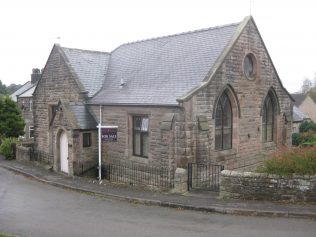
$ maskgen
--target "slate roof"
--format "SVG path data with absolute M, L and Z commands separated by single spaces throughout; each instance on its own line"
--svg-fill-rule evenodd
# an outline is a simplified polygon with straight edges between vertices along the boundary
M 74 104 L 70 104 L 69 107 L 71 111 L 72 111 L 77 123 L 78 128 L 83 129 L 96 129 L 97 123 L 93 117 L 88 110 L 87 106 L 85 105 Z
M 17 96 L 18 96 L 23 93 L 27 90 L 33 86 L 34 85 L 30 82 L 32 81 L 29 81 L 27 82 L 21 87 L 13 93 L 10 96 L 13 101 L 17 102 Z
M 71 66 L 74 70 L 78 77 L 78 78 L 88 93 L 88 96 L 91 97 L 101 88 L 104 81 L 108 66 L 109 59 L 110 55 L 108 53 L 104 52 L 91 51 L 78 49 L 74 49 L 62 47 L 61 48 L 69 61 Z
M 301 122 L 305 120 L 305 119 L 309 119 L 311 117 L 309 117 L 297 107 L 295 106 L 293 106 L 293 122 Z
M 306 95 L 304 94 L 291 94 L 291 95 L 295 101 L 295 103 L 294 101 L 295 106 L 299 107 L 306 97 Z
M 19 98 L 28 97 L 32 97 L 33 95 L 34 90 L 35 92 L 36 85 L 32 84 L 34 85 L 28 89 L 24 92 L 18 96 Z
M 240 23 L 222 26 L 169 36 L 157 38 L 125 44 L 119 47 L 112 52 L 108 70 L 102 89 L 91 99 L 89 103 L 98 104 L 137 104 L 160 105 L 178 105 L 176 99 L 184 95 L 194 88 L 200 85 L 207 75 L 210 70 L 225 48 L 230 42 Z M 121 82 L 125 85 L 121 88 Z

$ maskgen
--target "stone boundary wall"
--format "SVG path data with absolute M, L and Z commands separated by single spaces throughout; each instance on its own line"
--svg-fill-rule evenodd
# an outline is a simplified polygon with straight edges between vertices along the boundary
M 220 183 L 220 198 L 227 199 L 236 199 L 259 200 L 265 200 L 274 201 L 283 200 L 316 202 L 316 176 L 303 176 L 295 175 L 290 178 L 282 176 L 263 173 L 243 172 L 225 170 L 221 172 Z
M 30 161 L 30 152 L 32 148 L 31 147 L 27 147 L 18 145 L 16 147 L 16 160 L 21 161 Z

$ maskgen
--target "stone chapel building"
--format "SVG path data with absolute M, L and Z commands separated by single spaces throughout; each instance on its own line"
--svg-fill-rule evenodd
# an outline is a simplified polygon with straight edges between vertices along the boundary
M 264 155 L 281 147 L 291 145 L 292 112 L 293 100 L 282 84 L 265 45 L 252 17 L 246 17 L 243 22 L 124 44 L 109 53 L 67 48 L 54 45 L 33 95 L 34 131 L 35 149 L 53 155 L 54 169 L 72 175 L 76 174 L 76 163 L 97 162 L 98 152 L 97 125 L 100 121 L 100 113 L 103 125 L 118 125 L 118 142 L 102 143 L 102 162 L 124 161 L 159 167 L 186 167 L 188 162 L 209 162 L 224 165 L 226 169 L 236 169 L 251 170 L 262 161 Z

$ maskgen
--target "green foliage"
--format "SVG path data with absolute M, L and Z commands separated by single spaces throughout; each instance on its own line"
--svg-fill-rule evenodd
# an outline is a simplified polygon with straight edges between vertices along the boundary
M 305 121 L 300 125 L 299 129 L 300 133 L 293 133 L 292 136 L 292 145 L 298 146 L 300 145 L 305 146 L 312 145 L 316 145 L 316 125 L 314 122 L 310 121 Z
M 1 144 L 0 147 L 0 154 L 1 154 L 7 158 L 5 159 L 14 159 L 14 146 L 16 145 L 17 141 L 17 139 L 15 138 L 7 138 L 3 139 Z
M 17 236 L 11 235 L 0 233 L 0 237 L 15 237 Z
M 8 95 L 12 94 L 13 93 L 19 89 L 22 85 L 18 84 L 15 84 L 13 83 L 8 86 L 6 88 Z
M 316 149 L 315 145 L 310 147 L 299 147 L 288 149 L 283 149 L 273 154 L 271 158 L 264 161 L 264 165 L 256 170 L 257 172 L 261 172 L 280 175 L 286 176 L 290 176 L 294 174 L 307 175 L 316 175 Z
M 7 90 L 5 85 L 1 83 L 3 82 L 0 80 L 0 96 L 6 95 L 7 94 Z
M 4 85 L 0 79 L 0 96 L 9 95 L 11 94 L 20 88 L 23 85 L 11 84 L 7 87 L 5 84 Z
M 292 145 L 297 146 L 301 144 L 302 142 L 302 141 L 301 137 L 299 133 L 293 133 L 292 136 Z
M 312 121 L 304 121 L 299 127 L 299 132 L 302 133 L 310 131 L 312 131 L 316 132 L 316 124 Z
M 7 97 L 4 97 L 0 98 L 0 138 L 3 137 L 19 137 L 19 136 L 24 134 L 24 129 L 25 123 L 20 110 L 17 105 L 11 98 L 6 96 Z
M 316 132 L 309 130 L 309 131 L 301 133 L 293 133 L 292 136 L 292 145 L 298 146 L 302 145 L 303 146 L 312 145 L 316 145 Z

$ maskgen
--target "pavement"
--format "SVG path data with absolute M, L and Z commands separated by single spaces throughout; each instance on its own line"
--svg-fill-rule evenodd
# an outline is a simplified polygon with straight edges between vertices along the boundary
M 6 160 L 0 156 L 0 167 L 4 168 L 13 172 L 47 184 L 75 191 L 82 192 L 92 195 L 140 204 L 167 207 L 187 210 L 191 210 L 227 214 L 254 216 L 276 217 L 303 218 L 316 219 L 316 203 L 298 203 L 280 202 L 237 200 L 223 200 L 218 198 L 218 193 L 203 191 L 188 192 L 183 194 L 176 194 L 168 192 L 156 191 L 133 186 L 120 185 L 105 181 L 100 184 L 97 180 L 89 178 L 75 177 L 70 177 L 60 173 L 51 171 L 42 166 L 29 162 L 19 162 L 15 160 Z

